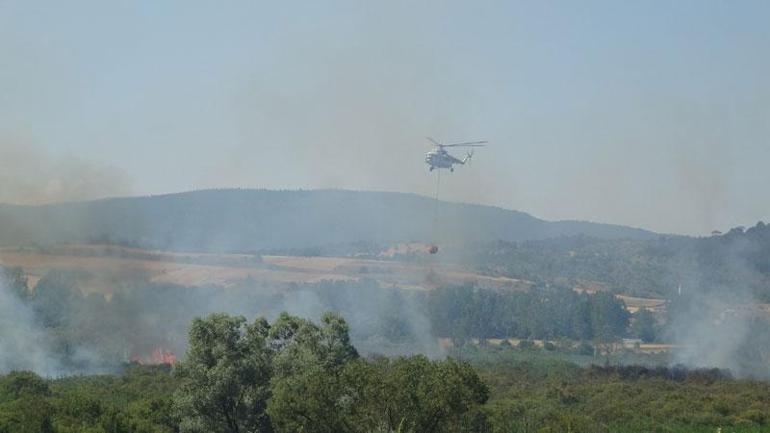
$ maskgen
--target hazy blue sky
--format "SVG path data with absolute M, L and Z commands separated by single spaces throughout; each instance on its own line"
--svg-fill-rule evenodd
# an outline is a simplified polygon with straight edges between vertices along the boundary
M 582 219 L 625 224 L 669 232 L 702 233 L 770 219 L 770 1 L 606 1 L 352 2 L 40 1 L 0 1 L 0 201 L 35 202 L 116 194 L 151 194 L 212 187 L 318 188 L 377 189 L 433 194 L 434 181 L 423 161 L 426 134 L 444 140 L 489 139 L 493 145 L 478 152 L 473 164 L 443 177 L 442 198 L 491 204 L 525 211 L 546 219 Z

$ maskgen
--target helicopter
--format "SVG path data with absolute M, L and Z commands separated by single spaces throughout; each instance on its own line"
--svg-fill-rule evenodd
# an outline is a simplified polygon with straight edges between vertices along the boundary
M 471 160 L 474 151 L 470 150 L 462 160 L 450 155 L 446 148 L 459 147 L 483 147 L 487 141 L 481 141 L 463 142 L 448 144 L 443 144 L 429 137 L 425 138 L 436 146 L 426 154 L 425 161 L 429 166 L 429 172 L 437 168 L 444 168 L 449 169 L 452 173 L 454 170 L 454 165 L 458 164 L 463 165 Z

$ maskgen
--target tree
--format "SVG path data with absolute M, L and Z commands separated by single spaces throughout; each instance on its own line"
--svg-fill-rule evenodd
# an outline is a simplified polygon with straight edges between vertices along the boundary
M 0 268 L 0 283 L 5 284 L 7 289 L 12 293 L 21 299 L 27 299 L 29 295 L 28 288 L 28 279 L 22 268 L 18 267 L 13 267 L 11 268 Z
M 176 366 L 175 375 L 182 380 L 174 402 L 183 432 L 204 432 L 229 433 L 252 432 L 359 433 L 399 431 L 403 433 L 474 432 L 489 431 L 486 417 L 480 406 L 488 399 L 488 389 L 469 365 L 452 361 L 431 361 L 422 356 L 392 360 L 385 358 L 370 361 L 362 360 L 350 341 L 348 324 L 337 314 L 325 313 L 319 324 L 283 313 L 270 325 L 262 318 L 247 326 L 245 318 L 218 314 L 194 321 L 190 331 L 190 342 L 186 360 Z
M 631 328 L 632 334 L 646 343 L 649 343 L 655 341 L 657 335 L 656 326 L 656 320 L 653 314 L 648 310 L 644 308 L 640 308 L 634 315 L 634 320 Z
M 47 273 L 38 283 L 35 288 L 32 304 L 33 309 L 44 326 L 53 328 L 66 326 L 73 317 L 72 311 L 76 306 L 76 301 L 82 296 L 76 284 L 76 275 L 72 272 L 54 270 Z
M 52 420 L 54 414 L 54 410 L 48 399 L 51 393 L 47 382 L 32 372 L 12 372 L 0 380 L 0 408 L 0 431 L 5 432 L 34 433 L 46 433 L 54 431 Z
M 350 392 L 350 382 L 345 380 L 344 372 L 349 363 L 357 359 L 358 354 L 350 342 L 348 324 L 339 316 L 328 312 L 323 316 L 320 327 L 309 321 L 290 316 L 284 313 L 275 322 L 270 333 L 271 342 L 277 351 L 274 361 L 273 395 L 268 406 L 268 412 L 277 431 L 282 432 L 336 433 L 356 431 L 353 413 L 360 404 L 359 394 Z
M 13 399 L 18 399 L 24 397 L 41 398 L 50 396 L 51 392 L 48 384 L 45 380 L 36 374 L 31 372 L 13 372 L 2 378 L 0 385 L 0 400 Z
M 270 328 L 266 320 L 260 318 L 248 325 L 243 317 L 234 317 L 224 314 L 213 314 L 204 319 L 194 319 L 189 334 L 189 347 L 186 358 L 176 366 L 175 373 L 181 380 L 181 385 L 175 396 L 175 408 L 182 421 L 180 427 L 183 432 L 219 432 L 226 433 L 257 432 L 264 433 L 273 431 L 270 421 L 265 411 L 270 394 L 271 365 L 273 353 L 266 342 Z
M 605 292 L 598 292 L 592 298 L 591 319 L 594 337 L 600 342 L 608 342 L 615 341 L 625 333 L 628 326 L 629 315 L 622 302 L 617 300 L 611 293 Z
M 478 420 L 480 406 L 487 401 L 489 394 L 487 387 L 469 365 L 449 359 L 445 361 L 431 361 L 422 355 L 408 358 L 399 358 L 391 361 L 386 359 L 374 364 L 377 370 L 378 380 L 370 388 L 374 390 L 369 401 L 369 413 L 380 421 L 374 424 L 385 427 L 385 431 L 418 432 L 422 433 L 445 432 L 478 431 L 479 424 L 486 425 Z

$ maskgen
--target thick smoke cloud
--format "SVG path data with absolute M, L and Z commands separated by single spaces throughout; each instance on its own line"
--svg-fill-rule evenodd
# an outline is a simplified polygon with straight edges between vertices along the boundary
M 717 302 L 712 299 L 706 299 L 701 302 L 695 303 L 685 310 L 679 312 L 675 318 L 671 329 L 673 340 L 681 346 L 674 351 L 674 364 L 681 364 L 693 367 L 706 368 L 719 368 L 728 369 L 737 375 L 752 374 L 767 375 L 770 371 L 747 370 L 742 358 L 742 352 L 749 336 L 750 327 L 747 318 L 738 316 L 733 309 L 723 302 Z
M 11 293 L 4 281 L 0 271 L 0 374 L 15 370 L 31 370 L 43 375 L 54 376 L 61 372 L 61 367 L 51 354 L 48 347 L 50 342 L 46 333 L 39 326 L 31 310 L 18 299 L 15 294 Z
M 87 200 L 119 195 L 126 195 L 130 193 L 130 183 L 126 175 L 116 168 L 101 166 L 74 156 L 58 156 L 46 153 L 31 145 L 22 144 L 17 141 L 0 138 L 0 203 L 31 204 Z
M 221 312 L 246 316 L 249 320 L 262 316 L 272 320 L 284 311 L 313 320 L 319 320 L 324 312 L 333 311 L 342 314 L 351 326 L 351 337 L 360 352 L 393 355 L 421 353 L 435 358 L 445 355 L 432 334 L 429 320 L 416 301 L 416 293 L 398 288 L 384 287 L 373 281 L 347 282 L 324 281 L 319 283 L 276 285 L 245 281 L 236 287 L 194 287 L 150 282 L 140 273 L 125 270 L 118 275 L 97 274 L 84 272 L 51 271 L 37 283 L 32 293 L 22 294 L 24 284 L 4 284 L 0 293 L 0 374 L 15 370 L 30 370 L 46 376 L 119 372 L 127 362 L 160 362 L 155 354 L 160 353 L 181 355 L 186 351 L 188 326 L 193 318 Z M 90 292 L 87 287 L 100 287 L 99 293 Z M 101 290 L 112 290 L 112 294 L 106 297 Z
M 757 243 L 751 243 L 751 230 L 745 235 L 736 231 L 733 235 L 705 240 L 710 243 L 700 252 L 700 256 L 687 252 L 687 258 L 680 257 L 671 261 L 680 265 L 674 268 L 681 284 L 668 305 L 668 331 L 666 338 L 677 346 L 673 352 L 673 362 L 693 367 L 720 368 L 729 370 L 738 376 L 770 377 L 770 322 L 761 310 L 762 301 L 757 298 L 752 287 L 767 281 L 750 257 L 761 257 Z M 689 267 L 681 265 L 688 262 L 696 265 Z

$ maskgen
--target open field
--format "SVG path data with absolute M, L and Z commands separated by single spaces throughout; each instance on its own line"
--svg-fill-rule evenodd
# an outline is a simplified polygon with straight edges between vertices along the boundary
M 151 251 L 127 248 L 86 245 L 74 245 L 41 250 L 10 248 L 0 249 L 0 265 L 10 267 L 21 267 L 30 277 L 30 282 L 33 287 L 42 275 L 51 270 L 76 270 L 85 271 L 101 280 L 115 280 L 133 275 L 147 278 L 151 281 L 193 286 L 215 285 L 227 288 L 248 281 L 262 285 L 296 283 L 310 283 L 325 280 L 357 280 L 365 278 L 376 280 L 384 285 L 392 285 L 412 289 L 431 289 L 444 284 L 474 283 L 484 287 L 519 290 L 528 288 L 531 283 L 510 278 L 486 276 L 455 266 L 436 263 L 408 263 L 393 261 L 342 257 L 256 256 L 244 254 L 209 254 Z
M 354 281 L 371 278 L 383 285 L 415 290 L 430 290 L 443 285 L 458 284 L 474 284 L 480 287 L 507 290 L 525 290 L 531 287 L 531 282 L 510 278 L 484 275 L 461 266 L 440 263 L 440 256 L 425 256 L 423 261 L 411 262 L 389 260 L 386 255 L 381 259 L 348 257 L 292 256 L 156 251 L 103 245 L 67 245 L 43 249 L 19 248 L 0 248 L 0 266 L 22 268 L 28 276 L 29 285 L 32 290 L 41 277 L 51 270 L 82 271 L 86 273 L 81 288 L 84 292 L 111 294 L 121 282 L 133 278 L 143 278 L 156 283 L 167 283 L 188 286 L 215 286 L 226 288 L 247 284 L 267 290 L 279 290 L 289 283 L 313 283 L 323 281 Z M 643 308 L 658 313 L 665 312 L 666 303 L 664 299 L 633 297 L 618 293 L 617 298 L 623 301 L 629 312 L 634 313 Z M 770 316 L 770 304 L 734 306 L 732 310 L 748 315 Z M 575 291 L 592 293 L 604 289 L 599 282 L 581 282 Z M 420 245 L 415 245 L 393 247 L 418 251 Z M 662 348 L 650 347 L 651 352 Z
M 637 353 L 645 353 L 650 354 L 665 353 L 682 346 L 672 344 L 652 343 L 648 343 L 634 344 L 629 342 L 623 341 L 610 348 L 611 352 L 618 353 L 624 350 L 631 350 Z M 574 350 L 579 342 L 564 340 L 561 341 L 555 340 L 550 341 L 538 339 L 528 340 L 534 348 L 543 349 L 548 342 L 562 349 L 566 348 Z M 485 340 L 483 345 L 479 344 L 482 342 L 477 338 L 471 339 L 474 346 L 485 346 L 500 347 L 505 340 L 510 346 L 517 347 L 522 341 L 522 339 L 514 338 L 500 339 L 502 338 L 490 338 Z M 439 344 L 444 349 L 451 349 L 455 346 L 450 338 L 438 338 Z
M 665 308 L 666 300 L 662 299 L 648 298 L 642 298 L 623 295 L 617 295 L 617 297 L 625 303 L 626 307 L 630 312 L 634 313 L 641 308 L 644 308 L 651 311 L 662 312 Z

